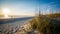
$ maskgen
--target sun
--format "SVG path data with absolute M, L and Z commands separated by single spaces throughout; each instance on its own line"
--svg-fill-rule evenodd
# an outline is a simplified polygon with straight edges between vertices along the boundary
M 2 11 L 4 15 L 5 19 L 6 18 L 10 17 L 7 15 L 10 13 L 10 9 L 8 8 L 3 8 Z
M 3 13 L 8 14 L 10 11 L 11 10 L 7 8 L 3 8 Z

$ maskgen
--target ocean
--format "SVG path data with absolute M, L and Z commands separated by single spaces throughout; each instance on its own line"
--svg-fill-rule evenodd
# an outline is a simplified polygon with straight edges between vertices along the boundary
M 14 18 L 14 20 L 10 19 L 10 22 L 9 19 L 8 20 L 6 19 L 6 20 L 3 19 L 1 23 L 1 19 L 0 19 L 0 34 L 8 32 L 14 29 L 19 29 L 21 25 L 21 26 L 28 22 L 29 20 L 32 19 L 32 17 L 27 17 L 27 18 Z M 4 20 L 4 22 L 3 21 Z M 8 22 L 7 21 L 8 21 Z

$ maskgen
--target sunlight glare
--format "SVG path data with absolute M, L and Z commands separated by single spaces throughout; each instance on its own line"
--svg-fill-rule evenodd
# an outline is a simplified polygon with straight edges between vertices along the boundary
M 7 15 L 11 12 L 10 11 L 8 8 L 4 8 L 2 9 L 4 16 L 4 18 L 8 18 L 9 16 Z
M 4 15 L 4 18 L 8 18 L 8 15 Z

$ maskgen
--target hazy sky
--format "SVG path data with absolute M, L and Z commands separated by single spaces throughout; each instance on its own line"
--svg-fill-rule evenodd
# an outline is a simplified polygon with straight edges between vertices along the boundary
M 35 8 L 37 7 L 38 9 L 39 4 L 39 0 L 0 0 L 0 7 L 3 8 L 9 8 L 10 9 L 10 13 L 18 15 L 31 15 L 31 16 L 35 14 Z
M 12 14 L 19 15 L 30 15 L 31 16 L 35 14 L 35 10 L 37 13 L 38 11 L 39 5 L 40 7 L 41 14 L 43 11 L 43 14 L 48 13 L 46 12 L 50 13 L 53 12 L 51 11 L 57 12 L 55 11 L 60 12 L 60 0 L 0 0 L 0 14 L 2 11 L 1 10 L 2 8 L 6 8 L 10 9 L 10 13 Z M 53 9 L 54 10 L 52 10 L 52 9 Z

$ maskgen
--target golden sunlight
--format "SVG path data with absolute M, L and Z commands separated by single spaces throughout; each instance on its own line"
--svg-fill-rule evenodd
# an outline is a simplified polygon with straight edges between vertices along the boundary
M 4 18 L 9 18 L 8 15 L 7 16 L 5 13 Z
M 8 18 L 9 17 L 8 14 L 10 13 L 10 9 L 6 8 L 3 8 L 2 11 L 4 15 L 4 18 Z

